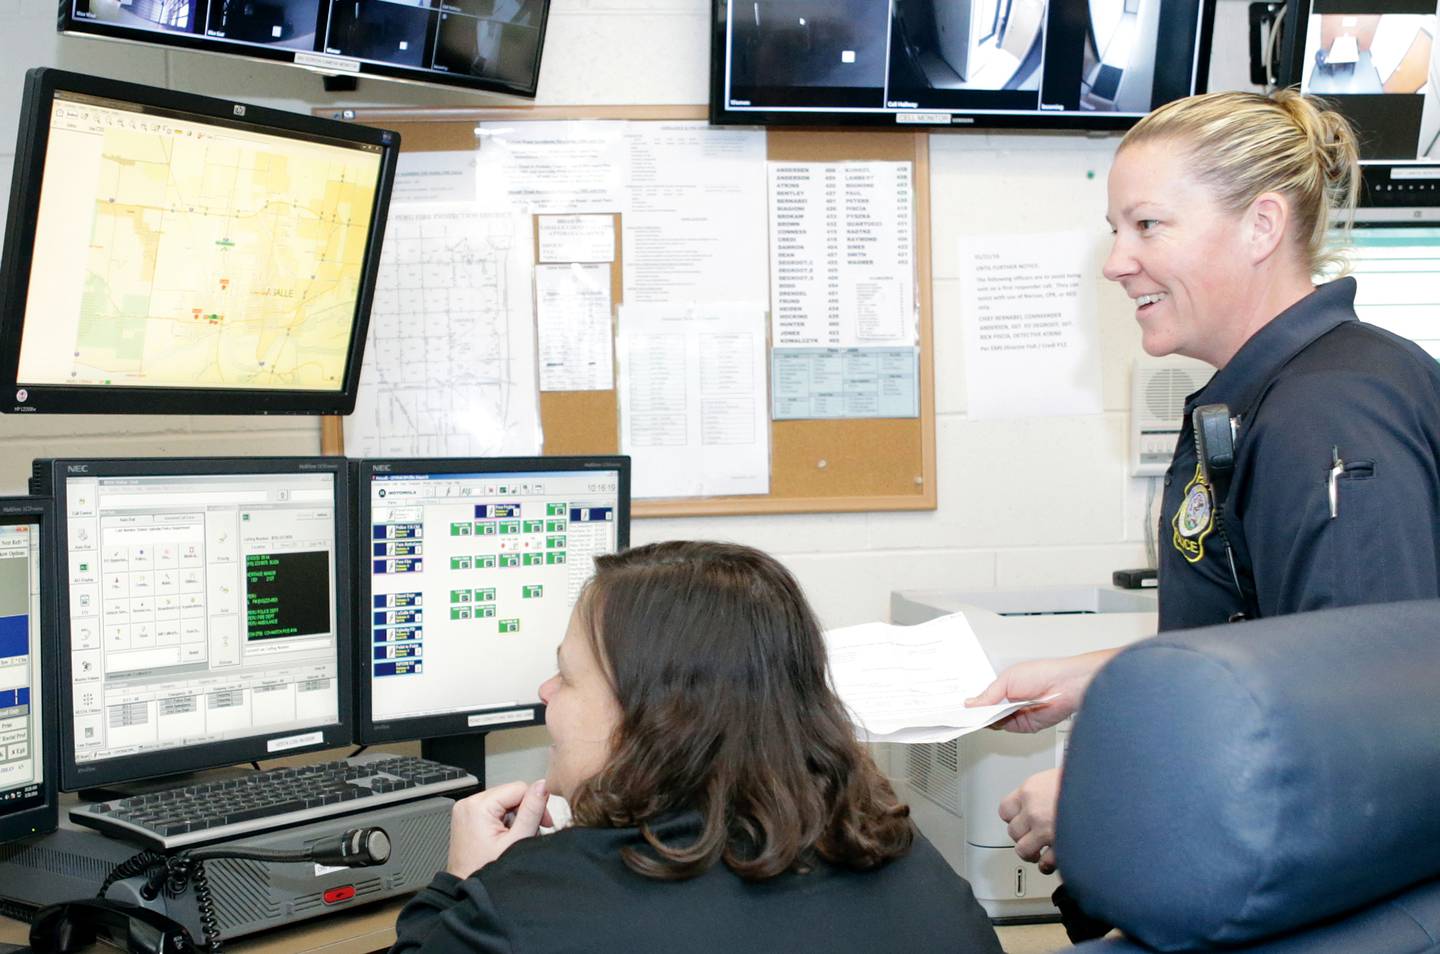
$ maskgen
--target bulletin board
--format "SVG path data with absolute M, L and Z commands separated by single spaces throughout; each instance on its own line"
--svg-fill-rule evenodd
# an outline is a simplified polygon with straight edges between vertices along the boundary
M 932 510 L 937 507 L 935 437 L 928 135 L 903 131 L 819 131 L 769 128 L 767 136 L 767 159 L 792 162 L 905 161 L 912 163 L 914 237 L 918 344 L 918 418 L 772 420 L 769 494 L 635 500 L 632 513 L 638 517 L 737 514 Z M 401 134 L 404 152 L 475 149 L 477 122 L 541 120 L 705 120 L 704 107 L 549 106 L 531 107 L 316 110 L 317 114 L 393 129 Z M 611 454 L 620 452 L 619 401 L 616 389 L 606 391 L 540 392 L 539 400 L 545 454 Z M 344 454 L 341 418 L 329 417 L 323 423 L 322 450 L 328 454 Z M 622 302 L 622 244 L 617 222 L 617 253 L 610 273 L 615 310 Z

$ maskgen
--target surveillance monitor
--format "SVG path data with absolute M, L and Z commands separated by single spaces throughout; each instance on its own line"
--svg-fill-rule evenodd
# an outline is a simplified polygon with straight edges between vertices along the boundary
M 957 127 L 1125 129 L 1154 107 L 1206 89 L 1215 0 L 850 0 L 712 0 L 710 117 L 713 123 Z
M 1436 43 L 1437 7 L 1435 0 L 1308 0 L 1287 5 L 1280 78 L 1283 85 L 1296 85 L 1304 93 L 1319 96 L 1351 121 L 1359 137 L 1363 180 L 1358 221 L 1378 224 L 1435 223 L 1440 220 L 1440 44 Z

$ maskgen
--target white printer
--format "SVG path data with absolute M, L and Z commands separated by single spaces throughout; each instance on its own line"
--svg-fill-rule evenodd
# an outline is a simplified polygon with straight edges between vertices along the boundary
M 948 743 L 876 746 L 883 767 L 887 763 L 900 797 L 910 803 L 917 826 L 956 870 L 970 881 L 976 896 L 991 918 L 1004 923 L 1054 919 L 1059 916 L 1049 899 L 1059 880 L 1020 860 L 997 811 L 1001 799 L 1032 774 L 1058 766 L 1063 759 L 1070 722 L 1034 735 L 982 730 Z M 1019 591 L 967 592 L 940 590 L 892 592 L 891 622 L 908 625 L 963 611 L 997 672 L 1018 661 L 1069 655 L 1119 646 L 1156 633 L 1157 605 L 1154 591 L 1078 586 Z

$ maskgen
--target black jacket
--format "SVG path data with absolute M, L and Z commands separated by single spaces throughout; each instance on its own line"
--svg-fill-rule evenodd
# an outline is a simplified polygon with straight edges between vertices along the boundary
M 502 857 L 463 881 L 442 872 L 401 911 L 393 954 L 491 954 L 647 954 L 651 952 L 754 954 L 805 952 L 872 954 L 888 951 L 1002 954 L 997 937 L 970 889 L 921 835 L 906 855 L 871 873 L 822 866 L 805 875 L 788 874 L 760 883 L 747 883 L 721 864 L 692 879 L 678 882 L 653 881 L 629 871 L 619 856 L 621 846 L 641 844 L 637 829 L 572 828 L 515 844 Z M 698 831 L 697 819 L 691 815 L 656 826 L 663 840 L 689 842 Z

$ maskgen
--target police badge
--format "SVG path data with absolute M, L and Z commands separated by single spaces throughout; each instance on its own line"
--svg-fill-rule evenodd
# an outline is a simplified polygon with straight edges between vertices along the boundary
M 1214 511 L 1212 492 L 1201 467 L 1197 464 L 1195 475 L 1186 487 L 1180 505 L 1171 521 L 1173 533 L 1172 542 L 1189 563 L 1198 563 L 1204 556 L 1204 538 L 1212 531 Z

